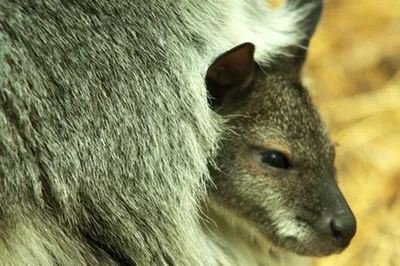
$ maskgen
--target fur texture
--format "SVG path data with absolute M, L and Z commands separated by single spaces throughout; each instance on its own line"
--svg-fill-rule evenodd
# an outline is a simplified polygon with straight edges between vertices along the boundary
M 216 159 L 216 166 L 211 167 L 211 173 L 215 186 L 209 186 L 209 198 L 203 208 L 206 219 L 204 229 L 217 248 L 220 265 L 245 266 L 307 265 L 307 260 L 296 255 L 320 257 L 342 252 L 349 245 L 356 231 L 356 219 L 336 183 L 334 162 L 335 156 L 334 145 L 324 124 L 307 90 L 301 83 L 300 74 L 307 52 L 301 47 L 288 47 L 293 56 L 273 56 L 268 64 L 254 62 L 254 51 L 258 48 L 250 43 L 244 43 L 223 54 L 212 64 L 207 72 L 207 87 L 211 96 L 211 104 L 216 111 L 227 119 L 227 125 L 231 131 L 226 132 Z M 321 8 L 316 6 L 314 12 L 304 19 L 308 25 L 305 29 L 307 36 L 302 42 L 306 47 L 318 23 Z
M 241 43 L 251 41 L 257 45 L 256 61 L 268 63 L 274 55 L 286 53 L 285 47 L 303 45 L 302 18 L 308 15 L 314 3 L 288 4 L 276 11 L 270 10 L 264 0 L 182 0 L 82 0 L 30 0 L 22 1 L 0 1 L 0 257 L 0 261 L 8 265 L 218 265 L 213 248 L 200 226 L 198 214 L 199 201 L 205 197 L 205 185 L 209 178 L 207 164 L 213 157 L 223 126 L 222 121 L 208 106 L 204 75 L 215 57 Z

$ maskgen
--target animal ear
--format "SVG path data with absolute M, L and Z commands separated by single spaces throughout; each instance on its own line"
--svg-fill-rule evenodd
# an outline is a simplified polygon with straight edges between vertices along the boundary
M 229 101 L 231 101 L 246 93 L 252 82 L 255 68 L 254 54 L 255 50 L 254 44 L 250 43 L 244 43 L 220 55 L 209 68 L 206 75 L 207 88 L 211 99 L 211 103 L 212 107 L 221 107 Z
M 323 8 L 323 0 L 287 0 L 282 8 L 288 12 L 293 14 L 297 16 L 296 31 L 298 35 L 298 45 L 289 47 L 287 50 L 290 55 L 288 62 L 293 67 L 298 70 L 302 67 L 306 58 L 309 45 L 310 41 L 313 36 L 318 25 L 322 14 Z

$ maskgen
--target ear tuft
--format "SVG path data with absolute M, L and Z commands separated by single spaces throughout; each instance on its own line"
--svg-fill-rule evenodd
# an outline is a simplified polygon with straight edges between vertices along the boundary
M 285 48 L 285 53 L 275 57 L 272 63 L 274 67 L 287 72 L 290 71 L 294 71 L 297 75 L 305 62 L 310 41 L 314 34 L 319 23 L 323 9 L 323 0 L 287 0 L 281 8 L 283 13 L 290 17 L 295 18 L 295 27 L 294 31 L 297 35 L 297 44 L 293 44 Z
M 283 8 L 287 10 L 291 13 L 297 14 L 298 20 L 298 26 L 300 31 L 304 33 L 304 38 L 302 42 L 307 45 L 309 40 L 313 35 L 319 23 L 323 10 L 323 0 L 287 0 Z

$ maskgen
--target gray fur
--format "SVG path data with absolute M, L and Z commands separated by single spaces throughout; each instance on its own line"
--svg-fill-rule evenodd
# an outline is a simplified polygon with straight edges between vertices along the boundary
M 296 28 L 298 15 L 306 15 L 312 4 L 294 10 L 285 8 L 272 12 L 262 0 L 245 1 L 149 0 L 89 0 L 77 1 L 69 0 L 27 1 L 2 0 L 0 5 L 0 261 L 6 265 L 203 265 L 217 265 L 216 260 L 198 221 L 198 203 L 205 195 L 205 181 L 209 180 L 207 164 L 212 158 L 218 143 L 222 125 L 219 118 L 208 108 L 204 78 L 205 72 L 215 57 L 242 42 L 253 41 L 259 47 L 257 57 L 259 61 L 268 62 L 273 55 L 286 52 L 283 48 L 292 45 L 301 45 L 301 28 Z

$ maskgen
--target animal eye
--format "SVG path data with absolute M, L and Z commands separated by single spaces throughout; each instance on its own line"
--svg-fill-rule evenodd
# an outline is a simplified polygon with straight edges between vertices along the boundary
M 260 155 L 260 160 L 262 164 L 272 167 L 282 169 L 288 169 L 292 168 L 292 167 L 286 155 L 279 151 L 275 150 L 264 150 Z

